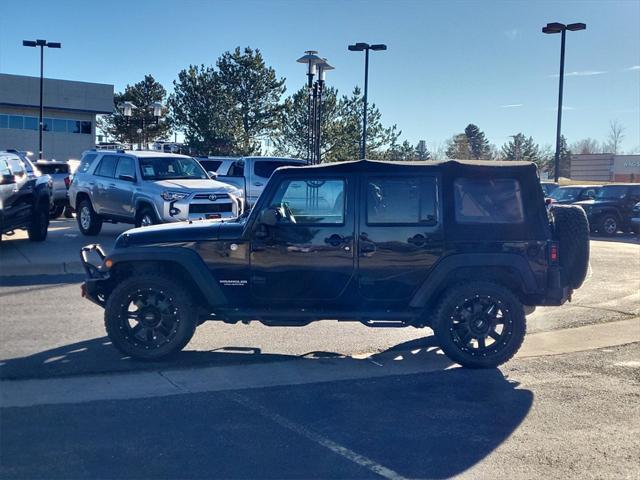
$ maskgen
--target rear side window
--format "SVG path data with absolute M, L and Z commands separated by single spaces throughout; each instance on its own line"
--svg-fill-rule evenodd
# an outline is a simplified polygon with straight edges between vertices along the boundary
M 115 173 L 116 163 L 117 165 L 118 156 L 114 155 L 105 155 L 102 159 L 96 170 L 95 174 L 100 176 L 109 177 L 113 178 Z
M 460 223 L 521 223 L 524 217 L 523 210 L 521 189 L 518 181 L 514 179 L 482 179 L 460 178 L 454 182 L 454 186 L 456 221 Z
M 285 161 L 256 161 L 254 164 L 254 175 L 264 178 L 270 178 L 274 171 L 278 168 L 286 166 L 299 166 L 300 164 L 295 162 Z
M 69 165 L 60 163 L 62 164 L 37 164 L 37 167 L 40 172 L 44 174 L 69 174 Z
M 437 221 L 437 190 L 435 178 L 431 177 L 382 177 L 369 179 L 367 186 L 367 221 L 368 225 L 383 224 L 414 224 L 435 225 Z
M 222 163 L 222 161 L 218 160 L 199 160 L 199 162 L 202 166 L 207 172 L 217 172 L 218 169 Z
M 80 163 L 77 168 L 76 173 L 87 173 L 90 168 L 93 162 L 96 158 L 98 154 L 88 154 L 81 158 Z

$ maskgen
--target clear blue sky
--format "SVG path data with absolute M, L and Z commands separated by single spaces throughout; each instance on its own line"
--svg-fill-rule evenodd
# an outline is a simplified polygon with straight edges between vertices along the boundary
M 222 52 L 238 46 L 258 47 L 279 76 L 286 77 L 289 93 L 304 83 L 304 67 L 294 61 L 307 49 L 319 50 L 336 68 L 327 80 L 344 94 L 363 81 L 363 55 L 346 51 L 350 42 L 388 43 L 389 51 L 372 53 L 370 69 L 370 98 L 379 106 L 386 124 L 396 123 L 411 143 L 425 138 L 431 148 L 475 122 L 498 147 L 519 130 L 542 144 L 554 144 L 560 36 L 541 34 L 540 27 L 551 21 L 587 23 L 587 31 L 567 33 L 564 131 L 570 143 L 585 137 L 605 140 L 610 120 L 619 120 L 625 127 L 624 150 L 640 149 L 640 0 L 562 1 L 309 1 L 181 1 L 177 0 L 141 1 L 28 1 L 0 1 L 0 71 L 5 73 L 38 75 L 37 51 L 21 47 L 21 40 L 41 38 L 62 42 L 63 49 L 46 51 L 46 76 L 57 78 L 113 83 L 117 91 L 150 73 L 170 90 L 179 70 L 190 64 L 212 64 Z

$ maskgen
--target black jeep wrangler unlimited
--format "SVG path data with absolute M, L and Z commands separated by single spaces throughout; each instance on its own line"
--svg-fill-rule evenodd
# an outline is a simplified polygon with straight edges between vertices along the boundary
M 182 349 L 190 341 L 197 325 L 209 319 L 231 323 L 257 321 L 270 326 L 301 326 L 317 320 L 359 321 L 370 327 L 432 327 L 443 351 L 455 362 L 468 367 L 494 367 L 508 361 L 518 350 L 525 336 L 525 312 L 537 305 L 562 305 L 586 277 L 589 256 L 588 223 L 581 207 L 557 206 L 548 212 L 534 164 L 518 162 L 445 162 L 393 163 L 360 161 L 276 170 L 250 214 L 233 221 L 200 221 L 132 229 L 122 234 L 107 257 L 98 245 L 85 246 L 81 254 L 87 275 L 82 294 L 105 309 L 105 328 L 114 345 L 122 352 L 138 359 L 157 359 Z M 101 256 L 100 266 L 88 261 L 89 252 L 96 250 Z

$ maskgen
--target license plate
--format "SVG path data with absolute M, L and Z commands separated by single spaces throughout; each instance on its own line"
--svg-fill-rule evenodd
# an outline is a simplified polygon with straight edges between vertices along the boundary
M 210 214 L 205 214 L 205 218 L 208 219 L 217 219 L 221 218 L 221 215 L 217 213 L 208 213 Z

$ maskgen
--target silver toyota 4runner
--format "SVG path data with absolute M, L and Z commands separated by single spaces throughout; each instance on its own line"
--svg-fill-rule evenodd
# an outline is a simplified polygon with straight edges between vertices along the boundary
M 100 232 L 103 221 L 131 223 L 138 227 L 162 223 L 201 219 L 235 218 L 242 212 L 243 192 L 235 187 L 211 179 L 197 161 L 188 156 L 148 151 L 101 151 L 91 150 L 85 152 L 75 173 L 69 191 L 70 205 L 75 208 L 80 231 L 86 235 L 95 235 Z

